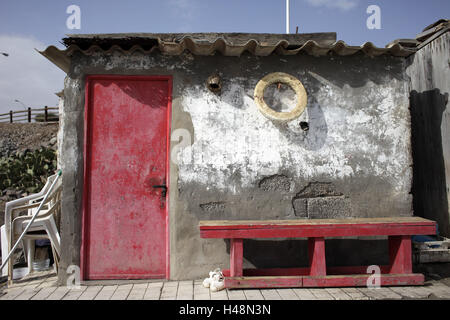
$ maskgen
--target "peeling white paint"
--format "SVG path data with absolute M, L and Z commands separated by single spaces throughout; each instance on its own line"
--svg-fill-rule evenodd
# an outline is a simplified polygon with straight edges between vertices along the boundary
M 330 86 L 321 87 L 316 94 L 316 103 L 308 105 L 305 118 L 309 120 L 310 130 L 306 133 L 298 128 L 299 119 L 288 124 L 285 135 L 274 123 L 263 116 L 258 110 L 251 96 L 252 87 L 244 88 L 243 79 L 234 79 L 233 84 L 224 90 L 220 98 L 199 85 L 185 89 L 182 95 L 182 107 L 192 118 L 195 135 L 193 144 L 180 152 L 179 177 L 180 182 L 195 182 L 231 192 L 253 185 L 263 176 L 279 173 L 281 169 L 288 169 L 299 178 L 310 180 L 323 178 L 342 179 L 355 176 L 376 176 L 392 182 L 398 192 L 409 193 L 411 177 L 409 145 L 410 140 L 408 102 L 401 83 L 391 79 L 384 85 L 379 85 L 369 82 L 362 88 L 353 88 L 346 86 L 337 92 Z M 237 180 L 231 177 L 237 174 L 241 177 Z M 368 103 L 363 105 L 354 101 L 360 101 Z M 359 95 L 361 99 L 354 99 Z

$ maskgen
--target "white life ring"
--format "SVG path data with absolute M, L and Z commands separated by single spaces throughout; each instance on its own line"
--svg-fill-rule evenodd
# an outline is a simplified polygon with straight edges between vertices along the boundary
M 272 120 L 281 121 L 289 121 L 298 118 L 305 110 L 307 103 L 307 93 L 302 83 L 296 78 L 288 74 L 280 72 L 274 72 L 276 73 L 271 73 L 262 78 L 256 85 L 254 93 L 254 99 L 259 109 L 263 114 L 263 115 Z M 264 100 L 264 92 L 267 87 L 275 83 L 283 83 L 288 85 L 295 91 L 297 98 L 297 104 L 290 112 L 278 112 L 269 107 Z

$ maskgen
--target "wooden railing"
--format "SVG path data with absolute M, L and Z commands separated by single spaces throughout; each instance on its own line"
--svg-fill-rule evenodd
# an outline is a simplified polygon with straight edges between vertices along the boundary
M 15 111 L 11 111 L 8 113 L 0 114 L 0 123 L 4 123 L 8 122 L 10 123 L 29 122 L 53 122 L 58 121 L 58 107 L 49 107 L 45 106 L 44 108 L 39 108 L 33 109 L 29 108 L 26 110 Z

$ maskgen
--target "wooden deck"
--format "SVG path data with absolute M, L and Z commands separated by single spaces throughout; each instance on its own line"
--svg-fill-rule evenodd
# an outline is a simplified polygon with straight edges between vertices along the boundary
M 104 284 L 94 283 L 81 285 L 80 289 L 73 289 L 63 286 L 56 286 L 56 275 L 52 273 L 37 273 L 27 281 L 20 281 L 8 288 L 0 288 L 0 300 L 369 300 L 392 299 L 450 299 L 450 287 L 440 281 L 429 281 L 424 286 L 414 287 L 383 287 L 378 289 L 360 288 L 318 288 L 252 289 L 225 290 L 214 293 L 202 286 L 202 280 L 186 281 L 159 281 L 110 284 Z

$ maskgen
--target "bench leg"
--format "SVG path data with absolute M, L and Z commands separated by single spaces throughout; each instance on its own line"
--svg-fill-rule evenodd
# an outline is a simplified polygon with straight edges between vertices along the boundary
M 390 266 L 390 274 L 408 274 L 412 273 L 412 264 L 411 241 L 411 236 L 389 236 L 389 244 Z
M 242 277 L 243 275 L 243 239 L 230 239 L 230 276 L 233 277 Z
M 325 246 L 325 239 L 322 237 L 318 237 L 316 238 L 308 238 L 308 250 L 309 258 L 310 272 L 310 276 L 326 276 L 326 269 Z

